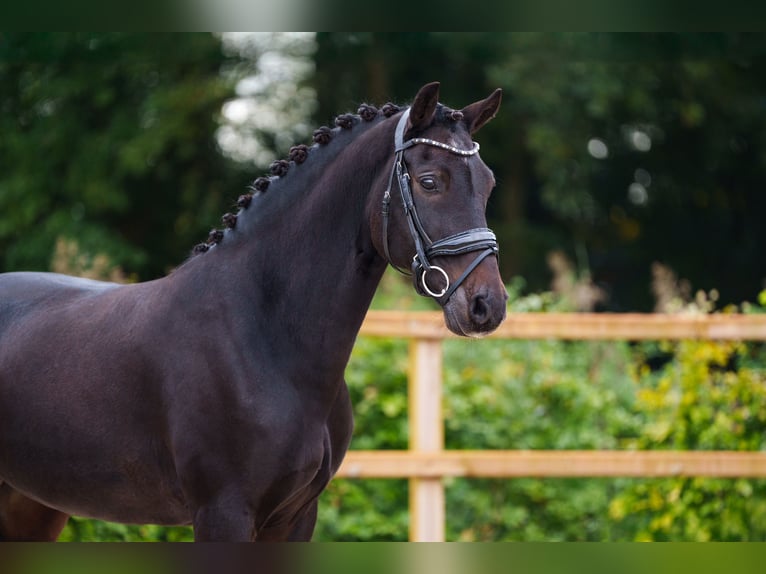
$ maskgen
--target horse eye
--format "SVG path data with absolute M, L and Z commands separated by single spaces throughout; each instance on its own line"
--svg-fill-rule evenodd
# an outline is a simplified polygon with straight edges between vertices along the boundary
M 422 177 L 419 181 L 422 188 L 427 191 L 435 191 L 437 188 L 437 184 L 435 178 L 428 176 Z

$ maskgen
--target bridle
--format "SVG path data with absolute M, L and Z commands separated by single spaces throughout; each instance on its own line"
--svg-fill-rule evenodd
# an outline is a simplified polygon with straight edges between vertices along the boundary
M 446 150 L 454 154 L 465 157 L 472 156 L 478 153 L 480 144 L 473 142 L 473 149 L 465 150 L 440 142 L 425 138 L 413 138 L 404 142 L 403 137 L 410 111 L 408 107 L 403 113 L 397 125 L 394 138 L 395 150 L 395 157 L 388 186 L 384 194 L 382 208 L 382 243 L 387 261 L 394 268 L 404 274 L 410 274 L 394 264 L 389 253 L 388 236 L 388 225 L 391 197 L 391 190 L 394 179 L 398 181 L 406 218 L 416 251 L 411 267 L 411 273 L 416 290 L 422 295 L 430 296 L 443 305 L 476 267 L 488 256 L 498 254 L 499 250 L 495 235 L 489 228 L 476 228 L 454 234 L 433 242 L 425 230 L 417 212 L 410 184 L 410 178 L 403 155 L 405 150 L 417 144 L 424 144 Z M 429 259 L 442 256 L 454 256 L 475 251 L 481 251 L 457 280 L 451 283 L 448 275 L 444 269 L 431 263 Z M 438 292 L 428 286 L 429 273 L 437 273 L 443 277 L 445 284 Z

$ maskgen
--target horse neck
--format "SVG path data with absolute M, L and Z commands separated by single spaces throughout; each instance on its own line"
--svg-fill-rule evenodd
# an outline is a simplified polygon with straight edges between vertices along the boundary
M 228 233 L 220 245 L 199 256 L 198 275 L 206 281 L 227 281 L 219 296 L 228 298 L 233 313 L 250 317 L 247 338 L 257 341 L 267 340 L 272 352 L 284 353 L 291 370 L 304 369 L 307 376 L 341 380 L 355 339 L 386 265 L 375 249 L 370 236 L 369 215 L 382 197 L 385 173 L 393 160 L 393 128 L 382 121 L 370 127 L 357 126 L 359 135 L 343 131 L 331 143 L 313 150 L 308 161 L 273 183 L 263 196 L 256 196 L 250 206 L 240 213 L 236 229 Z

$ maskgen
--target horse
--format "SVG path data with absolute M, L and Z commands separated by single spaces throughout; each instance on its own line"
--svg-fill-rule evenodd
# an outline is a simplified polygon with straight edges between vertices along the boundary
M 480 157 L 472 135 L 497 114 L 501 99 L 500 90 L 457 111 L 439 102 L 439 82 L 423 85 L 409 106 L 362 104 L 356 114 L 344 114 L 314 132 L 312 144 L 291 147 L 289 158 L 273 162 L 268 175 L 257 178 L 231 214 L 169 275 L 146 282 L 116 284 L 41 272 L 9 272 L 0 275 L 0 540 L 55 541 L 71 515 L 135 524 L 192 525 L 195 541 L 306 541 L 312 538 L 317 516 L 317 499 L 341 464 L 351 439 L 354 418 L 343 373 L 374 292 L 388 264 L 411 275 L 415 290 L 441 304 L 448 329 L 461 336 L 478 337 L 492 332 L 505 318 L 507 294 L 499 273 L 496 236 L 486 226 L 485 207 L 496 180 Z

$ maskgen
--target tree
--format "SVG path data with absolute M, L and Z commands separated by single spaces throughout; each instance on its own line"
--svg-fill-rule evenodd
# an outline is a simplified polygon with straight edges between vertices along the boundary
M 0 37 L 0 177 L 0 270 L 48 269 L 57 239 L 75 239 L 81 251 L 94 255 L 101 252 L 138 279 L 156 278 L 181 261 L 217 221 L 226 202 L 234 199 L 247 182 L 245 175 L 219 152 L 214 138 L 223 102 L 233 96 L 234 83 L 221 73 L 222 67 L 236 63 L 236 57 L 224 55 L 218 38 L 208 34 L 166 35 L 95 34 L 41 34 L 3 33 Z
M 404 103 L 422 82 L 441 79 L 446 103 L 460 105 L 485 96 L 494 86 L 504 88 L 504 103 L 498 116 L 476 137 L 482 142 L 482 156 L 495 172 L 498 186 L 489 205 L 488 220 L 499 236 L 504 277 L 525 276 L 531 291 L 546 290 L 551 278 L 546 255 L 560 249 L 586 274 L 591 275 L 610 296 L 605 306 L 615 310 L 651 310 L 651 267 L 655 261 L 668 265 L 698 288 L 719 290 L 722 303 L 738 303 L 755 297 L 766 281 L 766 261 L 759 252 L 766 241 L 766 228 L 758 221 L 766 209 L 766 195 L 761 192 L 766 182 L 766 114 L 762 113 L 766 84 L 766 37 L 761 35 L 723 34 L 376 33 L 356 34 L 319 34 L 316 79 L 320 122 L 367 99 L 375 103 L 391 99 Z
M 724 303 L 755 298 L 766 277 L 766 261 L 759 255 L 766 236 L 758 214 L 766 212 L 764 148 L 766 128 L 763 106 L 766 41 L 762 36 L 727 34 L 555 34 L 509 35 L 507 61 L 489 71 L 491 77 L 507 89 L 512 105 L 507 115 L 515 128 L 525 132 L 525 147 L 530 157 L 534 186 L 515 189 L 528 201 L 527 225 L 538 229 L 548 245 L 565 248 L 572 256 L 580 252 L 580 263 L 611 291 L 611 307 L 618 309 L 650 309 L 649 279 L 652 262 L 664 262 L 700 289 L 718 288 Z M 548 228 L 557 230 L 562 236 L 545 235 Z

